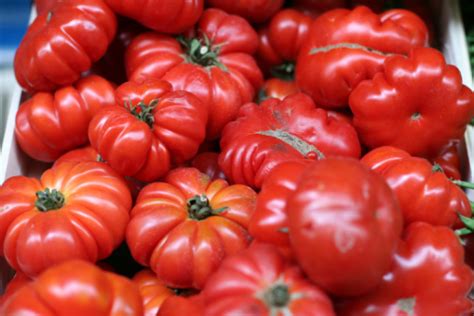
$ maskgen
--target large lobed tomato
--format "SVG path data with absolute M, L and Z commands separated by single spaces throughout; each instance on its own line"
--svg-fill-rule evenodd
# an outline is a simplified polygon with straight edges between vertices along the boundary
M 150 79 L 143 82 L 126 82 L 116 89 L 117 105 L 102 108 L 94 117 L 89 126 L 89 138 L 91 145 L 110 166 L 124 176 L 132 176 L 138 180 L 146 182 L 153 181 L 165 175 L 170 169 L 172 165 L 182 163 L 194 156 L 205 137 L 205 128 L 207 120 L 207 107 L 194 95 L 185 91 L 173 91 L 171 85 L 166 81 L 155 79 Z
M 102 0 L 66 0 L 57 2 L 50 11 L 40 14 L 29 28 L 17 50 L 14 61 L 15 75 L 20 86 L 29 92 L 53 90 L 60 86 L 69 85 L 80 78 L 81 73 L 91 68 L 92 63 L 100 59 L 105 53 L 116 32 L 117 24 L 115 15 Z
M 337 296 L 357 296 L 367 293 L 377 287 L 382 280 L 383 275 L 390 269 L 392 261 L 402 229 L 402 216 L 394 195 L 382 177 L 371 171 L 357 160 L 346 158 L 327 158 L 310 164 L 303 170 L 294 190 L 291 194 L 287 194 L 286 211 L 288 218 L 290 243 L 296 259 L 307 276 L 327 292 Z
M 130 193 L 124 181 L 107 165 L 95 162 L 70 163 L 66 162 L 44 172 L 40 180 L 19 176 L 9 178 L 0 188 L 0 253 L 15 270 L 23 272 L 29 276 L 35 276 L 51 265 L 71 259 L 81 259 L 93 262 L 106 257 L 123 241 L 132 203 Z
M 434 157 L 429 160 L 434 164 L 439 165 L 448 178 L 457 180 L 461 180 L 461 163 L 458 146 L 459 146 L 459 141 L 451 141 L 441 149 L 441 151 Z
M 283 161 L 305 158 L 315 159 L 325 156 L 345 156 L 358 158 L 361 150 L 356 131 L 346 120 L 331 114 L 325 110 L 317 108 L 310 98 L 302 93 L 298 93 L 287 97 L 283 101 L 276 99 L 269 99 L 258 105 L 253 103 L 247 104 L 241 108 L 238 119 L 228 124 L 222 133 L 221 144 L 222 151 L 218 163 L 230 181 L 241 183 L 260 189 L 263 180 L 274 167 Z
M 0 309 L 0 315 L 30 315 L 53 316 L 82 316 L 86 315 L 101 316 L 143 316 L 142 302 L 137 287 L 129 280 L 121 276 L 101 270 L 92 264 L 78 260 L 73 260 L 51 267 L 40 275 L 36 280 L 25 285 L 9 298 Z
M 394 257 L 394 263 L 391 269 L 384 277 L 379 287 L 369 294 L 344 303 L 338 315 L 343 316 L 377 316 L 384 315 L 417 316 L 437 315 L 450 316 L 466 316 L 473 315 L 474 309 L 473 302 L 467 297 L 473 284 L 473 272 L 464 262 L 464 251 L 455 233 L 450 228 L 433 226 L 423 223 L 414 223 L 408 227 Z
M 241 18 L 216 9 L 208 9 L 203 13 L 194 33 L 188 34 L 189 38 L 180 38 L 176 39 L 165 35 L 154 33 L 146 33 L 135 38 L 126 51 L 126 68 L 130 80 L 141 80 L 145 78 L 160 78 L 171 83 L 175 89 L 191 92 L 201 99 L 209 108 L 209 116 L 206 136 L 209 140 L 218 138 L 222 129 L 227 123 L 235 118 L 241 105 L 248 102 L 252 101 L 263 81 L 262 74 L 252 55 L 256 51 L 258 44 L 258 38 L 256 33 L 248 22 Z
M 442 54 L 434 49 L 421 47 L 411 50 L 408 56 L 392 56 L 386 59 L 380 72 L 371 79 L 363 82 L 355 88 L 350 97 L 349 104 L 354 116 L 353 121 L 361 140 L 367 147 L 372 148 L 383 146 L 393 146 L 405 150 L 413 155 L 431 157 L 437 154 L 446 144 L 455 139 L 462 139 L 466 126 L 474 115 L 474 95 L 470 89 L 462 83 L 462 78 L 459 70 L 455 66 L 447 65 Z
M 260 23 L 265 21 L 275 14 L 282 6 L 285 0 L 207 0 L 206 3 L 212 7 L 216 7 L 229 13 L 239 15 L 246 18 L 252 22 Z
M 144 25 L 156 31 L 171 34 L 179 34 L 191 28 L 198 20 L 202 13 L 204 4 L 204 0 L 137 0 L 133 1 L 123 0 L 104 0 L 117 14 L 129 17 L 138 21 Z
M 420 221 L 436 225 L 454 226 L 459 223 L 458 214 L 471 218 L 471 206 L 466 195 L 458 186 L 448 179 L 439 165 L 433 165 L 425 159 L 411 156 L 406 152 L 398 148 L 385 146 L 373 150 L 362 158 L 361 162 L 384 177 L 386 181 L 397 197 L 403 214 L 405 224 Z
M 210 274 L 218 267 L 222 259 L 247 247 L 251 239 L 246 229 L 255 205 L 256 193 L 248 187 L 241 185 L 230 185 L 222 179 L 211 181 L 209 177 L 193 168 L 180 168 L 172 171 L 166 176 L 165 182 L 158 182 L 148 185 L 140 192 L 136 204 L 131 213 L 132 217 L 127 229 L 127 243 L 135 260 L 144 265 L 149 266 L 166 285 L 177 288 L 202 288 Z
M 390 10 L 378 15 L 366 7 L 358 7 L 354 10 L 336 9 L 328 12 L 317 18 L 311 26 L 307 39 L 300 51 L 296 66 L 296 79 L 298 86 L 312 97 L 317 104 L 329 108 L 342 108 L 347 106 L 350 93 L 361 82 L 372 77 L 383 69 L 383 64 L 387 56 L 395 54 L 407 54 L 413 47 L 428 45 L 428 31 L 423 21 L 412 12 L 405 10 Z
M 309 315 L 320 316 L 335 316 L 331 301 L 327 295 L 319 288 L 305 279 L 299 267 L 286 261 L 275 248 L 268 245 L 252 245 L 250 248 L 226 259 L 219 268 L 209 279 L 201 294 L 204 301 L 205 316 L 236 315 L 250 315 L 254 316 L 279 315 L 305 316 Z
M 32 98 L 22 103 L 16 115 L 15 136 L 20 148 L 31 157 L 35 159 L 47 162 L 51 162 L 67 151 L 85 145 L 88 141 L 87 132 L 89 123 L 93 116 L 101 107 L 115 104 L 115 90 L 111 83 L 99 76 L 93 75 L 81 79 L 72 86 L 63 87 L 53 93 L 43 92 L 36 93 Z
M 200 295 L 196 295 L 191 297 L 172 296 L 165 300 L 161 306 L 157 316 L 204 316 L 204 303 Z
M 24 274 L 25 273 L 20 272 L 16 272 L 14 276 L 8 283 L 5 289 L 3 289 L 3 293 L 0 297 L 0 309 L 4 302 L 6 301 L 20 289 L 25 285 L 31 282 L 33 280 Z

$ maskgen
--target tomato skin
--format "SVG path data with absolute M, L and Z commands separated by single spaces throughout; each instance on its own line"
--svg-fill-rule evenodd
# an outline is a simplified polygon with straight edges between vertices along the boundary
M 402 228 L 402 216 L 395 197 L 382 177 L 372 172 L 357 160 L 346 158 L 328 158 L 311 163 L 303 172 L 303 176 L 299 179 L 296 190 L 289 196 L 286 207 L 289 223 L 289 236 L 292 249 L 297 260 L 303 270 L 312 281 L 331 294 L 344 297 L 356 296 L 367 293 L 375 288 L 381 281 L 384 274 L 389 270 Z
M 248 187 L 241 185 L 228 185 L 226 181 L 218 179 L 211 182 L 210 178 L 206 175 L 193 168 L 179 168 L 170 172 L 166 177 L 165 182 L 158 182 L 147 185 L 139 194 L 136 205 L 132 210 L 132 218 L 127 229 L 127 243 L 135 260 L 143 265 L 148 266 L 169 286 L 177 288 L 202 288 L 207 278 L 217 267 L 225 256 L 238 252 L 247 246 L 250 238 L 246 229 L 255 205 L 256 193 Z M 209 205 L 214 211 L 224 207 L 228 209 L 217 214 L 208 214 L 200 220 L 195 219 L 187 205 L 187 201 L 192 198 L 203 194 L 207 197 Z
M 462 138 L 466 126 L 474 115 L 474 95 L 470 89 L 462 84 L 461 74 L 457 68 L 446 63 L 442 54 L 433 48 L 415 48 L 410 53 L 408 57 L 392 56 L 386 59 L 382 71 L 369 80 L 362 83 L 352 92 L 349 102 L 354 116 L 354 124 L 363 143 L 371 149 L 382 146 L 393 146 L 405 150 L 411 154 L 428 158 L 437 154 L 450 140 Z M 417 141 L 412 141 L 415 136 Z M 372 110 L 377 107 L 377 111 Z
M 158 78 L 170 82 L 175 90 L 183 90 L 193 93 L 209 106 L 209 116 L 206 137 L 210 140 L 217 139 L 225 125 L 236 117 L 238 110 L 242 104 L 252 101 L 263 82 L 263 76 L 252 55 L 258 47 L 258 38 L 256 33 L 248 22 L 241 18 L 216 9 L 207 9 L 203 14 L 191 38 L 200 41 L 201 49 L 215 52 L 218 57 L 205 61 L 188 62 L 194 57 L 174 38 L 157 33 L 145 33 L 134 39 L 126 51 L 126 63 L 127 73 L 130 80 L 142 80 L 146 78 Z M 209 46 L 205 44 L 205 36 L 212 42 Z M 211 61 L 211 65 L 206 64 Z
M 14 62 L 15 75 L 20 86 L 29 92 L 44 91 L 51 91 L 60 86 L 69 85 L 79 79 L 82 72 L 90 69 L 92 63 L 100 59 L 105 53 L 116 32 L 117 22 L 114 14 L 102 0 L 70 0 L 68 1 L 59 1 L 50 11 L 38 16 L 28 29 L 16 52 Z
M 14 276 L 8 283 L 3 293 L 0 297 L 0 309 L 2 308 L 1 307 L 4 303 L 6 301 L 20 289 L 25 285 L 32 281 L 29 277 L 24 274 L 20 272 L 16 272 Z
M 435 225 L 441 225 L 450 227 L 462 225 L 458 219 L 458 213 L 471 218 L 471 206 L 465 193 L 456 185 L 450 181 L 442 171 L 437 171 L 431 163 L 423 158 L 414 157 L 399 148 L 385 146 L 371 151 L 362 158 L 361 162 L 385 178 L 386 181 L 396 195 L 403 213 L 405 225 L 418 221 L 425 222 Z
M 371 78 L 383 69 L 383 64 L 388 54 L 407 54 L 412 47 L 428 45 L 428 32 L 424 23 L 419 17 L 407 10 L 390 10 L 378 15 L 366 7 L 358 7 L 352 10 L 342 9 L 332 10 L 316 18 L 311 27 L 306 41 L 300 51 L 296 65 L 296 81 L 301 90 L 310 95 L 318 105 L 331 109 L 347 107 L 350 92 L 361 82 Z
M 157 315 L 155 316 L 184 316 L 182 315 L 191 316 L 204 316 L 204 307 L 202 299 L 200 295 L 196 295 L 188 298 L 189 297 L 172 296 L 166 299 L 163 303 Z
M 325 293 L 306 279 L 299 268 L 295 265 L 287 262 L 277 249 L 268 245 L 256 244 L 237 254 L 227 258 L 218 269 L 210 278 L 201 294 L 204 301 L 206 316 L 229 315 L 292 315 L 297 316 L 302 315 L 335 316 L 331 301 Z M 289 296 L 287 301 L 281 307 L 270 300 L 272 289 L 277 286 L 284 286 Z
M 37 14 L 39 15 L 47 13 L 50 10 L 55 6 L 58 1 L 59 0 L 36 0 L 34 1 L 36 8 Z
M 410 225 L 405 231 L 403 240 L 399 245 L 392 268 L 385 276 L 379 287 L 370 294 L 357 298 L 342 305 L 338 315 L 347 316 L 410 315 L 416 316 L 435 315 L 458 316 L 471 315 L 474 310 L 472 301 L 469 300 L 468 295 L 473 283 L 473 276 L 472 271 L 464 262 L 464 252 L 462 247 L 453 231 L 447 227 L 435 226 L 419 222 Z
M 317 159 L 321 154 L 327 156 L 346 156 L 358 158 L 361 151 L 357 135 L 351 124 L 346 121 L 330 115 L 327 111 L 316 107 L 311 98 L 301 93 L 289 96 L 282 101 L 275 99 L 268 99 L 259 105 L 251 103 L 244 105 L 240 110 L 238 119 L 225 126 L 220 143 L 222 150 L 219 159 L 219 164 L 229 180 L 235 183 L 241 183 L 260 189 L 263 180 L 272 169 L 281 162 L 302 158 Z M 291 137 L 295 139 L 286 140 Z
M 226 180 L 225 174 L 223 172 L 219 167 L 218 162 L 218 158 L 219 154 L 216 152 L 202 152 L 195 157 L 192 161 L 191 166 L 199 170 L 203 173 L 209 176 L 212 180 L 221 179 Z
M 49 268 L 34 281 L 24 286 L 5 302 L 0 311 L 4 315 L 81 316 L 79 315 L 112 316 L 124 315 L 131 316 L 143 316 L 141 299 L 137 287 L 129 280 L 121 276 L 102 270 L 90 263 L 78 260 L 71 260 Z
M 159 32 L 171 34 L 178 34 L 184 32 L 193 26 L 198 20 L 202 13 L 204 4 L 204 0 L 142 0 L 135 1 L 116 0 L 104 0 L 117 14 L 129 17 L 154 30 Z
M 283 6 L 284 0 L 240 0 L 236 1 L 228 0 L 206 0 L 207 4 L 212 7 L 216 7 L 229 13 L 239 15 L 253 22 L 260 23 L 264 22 L 278 12 L 281 7 Z
M 453 179 L 460 180 L 461 178 L 461 165 L 460 158 L 458 150 L 458 141 L 453 141 L 445 145 L 441 150 L 435 157 L 429 160 L 434 164 L 438 164 L 443 170 L 443 171 L 449 179 Z
M 142 82 L 126 82 L 116 90 L 117 103 L 120 105 L 105 107 L 95 115 L 89 126 L 89 138 L 91 145 L 111 167 L 118 171 L 121 175 L 132 176 L 141 181 L 148 182 L 153 181 L 165 175 L 170 169 L 172 164 L 179 164 L 193 157 L 196 153 L 205 136 L 205 128 L 207 120 L 207 107 L 194 95 L 185 91 L 173 91 L 170 84 L 162 80 L 152 79 Z M 131 107 L 137 106 L 141 103 L 144 107 L 139 111 L 143 111 L 153 105 L 154 99 L 156 103 L 150 111 L 150 124 L 132 114 Z
M 299 88 L 297 86 L 295 81 L 289 81 L 277 78 L 271 78 L 266 80 L 259 93 L 258 103 L 260 103 L 269 98 L 274 98 L 282 100 L 291 95 L 300 92 Z
M 146 269 L 139 272 L 133 277 L 132 281 L 138 286 L 143 302 L 144 316 L 156 316 L 161 306 L 166 299 L 174 295 L 174 291 L 169 288 L 160 280 L 156 276 L 153 271 Z
M 111 83 L 99 76 L 91 75 L 78 81 L 72 86 L 63 87 L 53 93 L 41 92 L 36 94 L 30 99 L 22 103 L 16 115 L 15 135 L 20 148 L 32 158 L 46 162 L 52 162 L 64 153 L 87 143 L 87 129 L 92 116 L 103 106 L 115 104 L 114 88 Z
M 464 243 L 465 255 L 465 260 L 466 264 L 470 266 L 472 270 L 473 268 L 474 270 L 474 233 L 472 233 L 462 237 Z
M 106 257 L 123 241 L 132 203 L 130 193 L 123 179 L 105 164 L 94 162 L 64 163 L 44 172 L 40 180 L 21 176 L 11 177 L 0 187 L 0 206 L 4 211 L 0 213 L 0 253 L 15 270 L 24 272 L 27 276 L 36 276 L 50 266 L 71 259 L 81 259 L 94 262 Z M 42 211 L 35 206 L 37 192 L 46 190 L 44 188 L 56 189 L 64 195 L 65 201 L 62 207 L 56 210 Z

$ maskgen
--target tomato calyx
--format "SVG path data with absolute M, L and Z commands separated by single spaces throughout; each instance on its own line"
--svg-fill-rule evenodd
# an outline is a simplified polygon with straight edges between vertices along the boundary
M 414 312 L 416 304 L 416 298 L 414 297 L 409 297 L 411 298 L 406 298 L 400 299 L 397 301 L 397 305 L 400 310 L 407 313 L 408 315 L 412 315 Z
M 153 128 L 154 122 L 154 118 L 153 111 L 156 107 L 158 103 L 157 99 L 150 101 L 149 105 L 144 104 L 146 103 L 141 102 L 134 106 L 130 103 L 127 107 L 132 115 L 133 115 L 138 119 L 144 122 L 151 128 Z
M 190 218 L 196 220 L 203 220 L 211 216 L 220 214 L 228 208 L 224 207 L 217 209 L 213 210 L 209 204 L 209 200 L 206 195 L 202 194 L 203 195 L 197 195 L 187 201 L 188 211 Z
M 316 47 L 310 50 L 309 55 L 313 55 L 319 53 L 323 53 L 328 52 L 332 50 L 344 48 L 353 49 L 357 49 L 383 56 L 391 56 L 395 54 L 391 53 L 387 53 L 374 49 L 370 47 L 355 43 L 349 43 L 343 42 L 345 43 L 341 43 L 329 45 L 321 47 Z
M 282 308 L 288 305 L 291 297 L 288 286 L 284 284 L 276 284 L 266 290 L 263 294 L 263 299 L 267 305 L 272 308 Z
M 295 68 L 295 63 L 293 62 L 286 62 L 274 67 L 270 70 L 271 75 L 274 77 L 287 81 L 292 81 L 294 80 Z
M 444 171 L 442 167 L 442 166 L 437 163 L 434 163 L 432 168 L 432 172 L 434 173 L 436 172 L 440 172 L 444 173 Z
M 65 202 L 65 197 L 59 190 L 46 188 L 44 191 L 37 191 L 36 194 L 37 199 L 35 203 L 35 207 L 42 212 L 45 212 L 62 208 Z
M 264 131 L 260 131 L 255 134 L 257 134 L 276 138 L 292 147 L 302 154 L 305 157 L 309 159 L 324 159 L 325 155 L 313 145 L 308 143 L 302 139 L 285 131 L 281 130 L 268 130 Z
M 220 53 L 221 48 L 223 44 L 217 45 L 213 45 L 212 41 L 203 33 L 201 40 L 200 38 L 190 38 L 188 39 L 181 36 L 177 38 L 178 41 L 186 51 L 185 58 L 186 62 L 199 65 L 205 67 L 211 67 L 215 66 L 219 68 L 224 71 L 228 71 L 227 67 L 219 61 L 218 57 Z

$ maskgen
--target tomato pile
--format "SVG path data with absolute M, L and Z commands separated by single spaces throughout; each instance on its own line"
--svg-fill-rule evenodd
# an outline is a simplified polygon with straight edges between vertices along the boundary
M 27 96 L 16 115 L 15 141 L 27 156 L 52 165 L 37 179 L 19 175 L 6 180 L 0 188 L 0 254 L 16 272 L 0 301 L 0 315 L 255 316 L 259 315 L 372 316 L 473 316 L 474 304 L 469 297 L 473 284 L 474 250 L 473 205 L 461 188 L 474 188 L 462 179 L 459 145 L 474 112 L 474 93 L 462 83 L 459 69 L 446 63 L 443 54 L 430 46 L 434 39 L 432 22 L 421 0 L 405 1 L 406 9 L 385 9 L 382 1 L 192 0 L 65 0 L 38 2 L 38 14 L 18 48 L 14 63 L 17 80 Z

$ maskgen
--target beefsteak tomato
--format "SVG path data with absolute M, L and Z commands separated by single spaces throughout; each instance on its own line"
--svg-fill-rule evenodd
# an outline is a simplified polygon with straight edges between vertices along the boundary
M 286 80 L 278 78 L 271 78 L 266 80 L 259 92 L 257 102 L 260 103 L 264 101 L 269 98 L 274 98 L 282 100 L 288 96 L 301 92 L 297 86 L 295 81 L 291 80 Z
M 407 54 L 413 47 L 428 45 L 428 31 L 423 21 L 412 12 L 399 9 L 386 11 L 379 16 L 366 7 L 358 7 L 352 10 L 342 9 L 332 10 L 316 18 L 310 29 L 307 39 L 300 51 L 296 66 L 296 81 L 301 90 L 309 94 L 318 105 L 329 108 L 343 108 L 347 106 L 350 93 L 363 80 L 370 79 L 378 72 L 382 71 L 384 62 L 387 56 L 395 54 Z
M 0 297 L 0 309 L 2 308 L 1 307 L 4 303 L 6 301 L 14 294 L 25 285 L 31 282 L 33 280 L 21 272 L 16 272 L 14 276 L 8 283 L 3 293 Z
M 165 300 L 156 316 L 184 316 L 182 315 L 191 316 L 204 316 L 204 306 L 202 301 L 201 296 L 197 295 L 188 298 L 179 296 L 172 296 Z
M 331 294 L 338 296 L 358 296 L 369 292 L 378 286 L 383 276 L 390 268 L 402 229 L 402 216 L 394 195 L 382 177 L 371 171 L 357 160 L 346 158 L 327 158 L 310 164 L 303 172 L 296 186 L 296 190 L 287 197 L 286 211 L 289 222 L 289 236 L 292 249 L 297 260 L 303 270 L 313 282 Z
M 225 174 L 223 172 L 220 168 L 218 164 L 218 158 L 219 154 L 216 152 L 202 152 L 195 157 L 191 162 L 191 166 L 197 169 L 211 178 L 211 180 L 222 179 L 226 180 Z
M 112 273 L 103 271 L 90 263 L 78 260 L 71 260 L 49 268 L 34 281 L 24 286 L 8 299 L 0 310 L 1 315 L 30 315 L 53 316 L 82 316 L 86 315 L 103 316 L 143 316 L 142 304 L 139 292 L 135 284 L 123 277 Z
M 93 118 L 89 126 L 89 138 L 91 145 L 110 166 L 125 176 L 132 176 L 140 181 L 149 182 L 165 175 L 170 170 L 172 163 L 181 163 L 192 158 L 205 138 L 205 128 L 207 120 L 207 107 L 194 95 L 185 91 L 173 91 L 170 83 L 157 79 L 150 79 L 143 82 L 127 82 L 116 89 L 117 105 L 104 107 Z
M 81 73 L 91 68 L 92 63 L 100 59 L 105 53 L 116 32 L 117 24 L 115 15 L 109 7 L 101 0 L 59 0 L 49 11 L 39 15 L 29 27 L 15 54 L 14 65 L 15 75 L 20 86 L 29 92 L 44 91 L 50 91 L 62 86 L 71 84 L 80 78 Z
M 241 18 L 216 9 L 208 9 L 203 14 L 193 34 L 188 34 L 188 38 L 174 38 L 160 34 L 152 33 L 145 33 L 134 39 L 126 51 L 126 68 L 130 80 L 141 80 L 145 78 L 161 78 L 171 83 L 175 89 L 188 91 L 199 97 L 203 102 L 209 106 L 209 115 L 206 138 L 211 139 L 218 138 L 222 129 L 227 123 L 235 118 L 241 105 L 253 100 L 257 91 L 263 83 L 262 74 L 252 55 L 256 51 L 258 44 L 258 38 L 256 33 L 248 22 Z
M 42 173 L 41 180 L 19 176 L 9 178 L 0 189 L 0 253 L 15 270 L 23 272 L 29 276 L 35 276 L 52 265 L 68 260 L 77 258 L 94 262 L 110 255 L 115 248 L 123 241 L 132 203 L 130 193 L 123 179 L 105 164 L 94 162 L 63 163 Z
M 39 161 L 51 162 L 67 151 L 85 145 L 88 141 L 87 132 L 89 123 L 93 116 L 101 107 L 115 104 L 115 90 L 111 83 L 99 76 L 91 75 L 78 81 L 72 86 L 63 87 L 53 93 L 41 92 L 37 93 L 30 99 L 21 104 L 16 115 L 15 135 L 20 148 L 31 157 Z
M 166 285 L 176 288 L 202 288 L 208 277 L 219 265 L 224 257 L 235 253 L 246 247 L 251 240 L 247 230 L 248 223 L 255 206 L 256 193 L 251 189 L 243 185 L 228 185 L 226 181 L 220 179 L 212 181 L 208 176 L 193 168 L 179 168 L 170 172 L 166 177 L 166 182 L 159 182 L 148 185 L 140 192 L 135 206 L 132 210 L 132 218 L 127 229 L 127 242 L 135 260 L 145 266 L 149 266 Z
M 207 0 L 207 4 L 212 7 L 216 7 L 229 13 L 239 15 L 246 18 L 252 22 L 260 23 L 264 22 L 278 12 L 281 7 L 283 6 L 284 0 L 238 0 L 234 1 L 230 0 Z
M 441 151 L 434 157 L 429 160 L 434 164 L 438 164 L 449 179 L 461 180 L 461 164 L 460 157 L 458 149 L 459 141 L 451 141 L 441 149 Z

